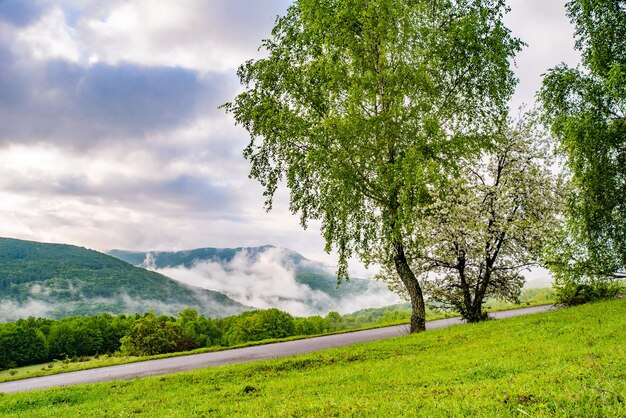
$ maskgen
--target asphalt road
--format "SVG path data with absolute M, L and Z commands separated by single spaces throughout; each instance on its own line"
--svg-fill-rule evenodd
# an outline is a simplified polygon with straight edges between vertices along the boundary
M 242 348 L 139 362 L 59 374 L 0 383 L 0 392 L 7 393 L 29 391 L 45 388 L 128 379 L 167 374 L 215 366 L 277 358 L 312 352 L 329 348 L 341 347 L 358 343 L 400 336 L 408 334 L 408 325 L 388 327 L 279 343 Z M 550 305 L 497 312 L 490 315 L 495 318 L 499 319 L 547 311 L 554 308 Z M 458 318 L 427 321 L 427 330 L 458 325 L 464 323 Z

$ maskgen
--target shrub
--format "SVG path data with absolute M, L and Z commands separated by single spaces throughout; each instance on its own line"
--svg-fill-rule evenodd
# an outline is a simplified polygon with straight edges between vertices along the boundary
M 147 314 L 141 319 L 135 322 L 127 335 L 121 339 L 122 343 L 122 351 L 124 355 L 143 356 L 147 356 L 166 353 L 190 350 L 198 347 L 195 342 L 186 335 L 181 327 L 173 318 L 165 316 L 156 317 L 153 312 Z
M 229 345 L 233 345 L 253 341 L 258 341 L 267 339 L 282 338 L 295 335 L 296 329 L 293 317 L 289 314 L 274 308 L 273 309 L 244 312 L 233 319 L 225 336 L 226 341 Z
M 554 285 L 556 292 L 556 303 L 565 306 L 574 306 L 598 300 L 613 298 L 625 290 L 624 282 L 616 280 L 603 280 L 597 279 L 584 282 L 565 281 Z

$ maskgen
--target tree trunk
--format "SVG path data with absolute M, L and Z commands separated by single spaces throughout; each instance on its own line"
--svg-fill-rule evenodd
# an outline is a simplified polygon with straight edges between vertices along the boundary
M 416 277 L 409 265 L 405 255 L 403 245 L 399 243 L 394 245 L 396 252 L 394 259 L 396 270 L 401 280 L 409 294 L 412 309 L 410 327 L 410 333 L 425 331 L 426 320 L 425 319 L 425 305 L 422 290 Z
M 493 263 L 493 260 L 487 260 L 485 271 L 481 278 L 479 277 L 476 290 L 476 294 L 474 296 L 474 301 L 471 307 L 470 317 L 467 318 L 468 322 L 479 322 L 488 319 L 488 314 L 483 311 L 483 304 L 487 289 L 490 283 Z
M 469 306 L 465 315 L 463 315 L 467 322 L 471 323 L 475 323 L 483 321 L 489 318 L 488 317 L 487 313 L 483 312 L 482 307 L 482 303 L 475 302 Z

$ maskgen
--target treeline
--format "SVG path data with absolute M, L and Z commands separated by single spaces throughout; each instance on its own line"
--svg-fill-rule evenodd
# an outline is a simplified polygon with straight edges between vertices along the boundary
M 13 323 L 9 323 L 0 325 L 0 369 L 4 369 L 56 360 L 62 360 L 79 356 L 90 356 L 99 353 L 112 353 L 120 349 L 120 341 L 129 331 L 137 321 L 142 320 L 140 315 L 127 316 L 123 315 L 117 316 L 105 314 L 92 317 L 76 317 L 57 320 L 34 318 L 23 319 Z
M 208 318 L 191 309 L 185 309 L 176 316 L 158 315 L 152 313 L 114 316 L 106 314 L 89 317 L 75 317 L 56 320 L 37 318 L 23 319 L 12 323 L 0 324 L 0 370 L 22 366 L 60 360 L 74 359 L 108 353 L 117 353 L 121 355 L 143 356 L 190 350 L 203 347 L 229 347 L 255 341 L 302 335 L 315 335 L 407 319 L 409 313 L 402 304 L 395 307 L 367 310 L 343 316 L 336 312 L 331 312 L 327 315 L 298 318 L 276 309 L 250 311 L 231 317 L 214 319 Z

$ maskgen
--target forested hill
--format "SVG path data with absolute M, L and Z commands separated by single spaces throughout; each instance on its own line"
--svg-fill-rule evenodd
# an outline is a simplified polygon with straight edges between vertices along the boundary
M 78 315 L 93 315 L 105 312 L 116 314 L 123 313 L 145 312 L 151 309 L 158 313 L 174 314 L 187 307 L 191 307 L 208 316 L 226 316 L 239 313 L 249 308 L 220 293 L 181 284 L 163 275 L 140 268 L 118 259 L 92 250 L 69 245 L 40 243 L 6 238 L 0 238 L 0 322 L 31 316 L 41 316 L 55 318 Z

